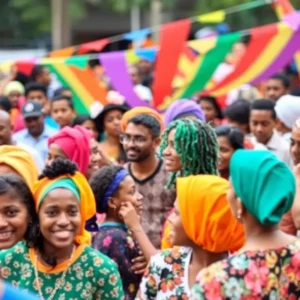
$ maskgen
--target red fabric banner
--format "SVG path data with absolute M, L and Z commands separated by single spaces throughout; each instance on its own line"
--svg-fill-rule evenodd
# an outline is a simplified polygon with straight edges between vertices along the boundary
M 278 28 L 276 24 L 267 25 L 262 27 L 254 28 L 252 29 L 250 34 L 251 36 L 251 40 L 244 55 L 243 56 L 233 72 L 228 75 L 224 80 L 219 83 L 211 90 L 205 93 L 209 93 L 221 88 L 225 86 L 236 79 L 247 70 L 252 63 L 259 57 L 261 53 L 264 49 L 270 42 L 278 32 Z
M 90 51 L 95 51 L 99 52 L 111 41 L 108 39 L 101 39 L 99 40 L 98 40 L 86 43 L 80 45 L 78 50 L 78 54 L 82 54 L 86 53 Z
M 172 90 L 172 82 L 178 68 L 177 67 L 179 59 L 185 43 L 188 37 L 190 31 L 191 21 L 187 19 L 182 20 L 163 25 L 161 26 L 160 37 L 160 49 L 158 53 L 156 64 L 155 73 L 155 77 L 153 85 L 154 102 L 154 106 L 157 107 L 162 103 L 165 97 L 171 94 Z

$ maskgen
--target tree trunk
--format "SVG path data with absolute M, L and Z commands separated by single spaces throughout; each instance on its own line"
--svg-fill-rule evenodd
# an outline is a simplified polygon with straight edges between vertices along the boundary
M 52 25 L 52 48 L 53 50 L 60 49 L 65 47 L 70 46 L 71 41 L 70 26 L 70 21 L 68 11 L 68 6 L 69 0 L 51 0 L 51 6 L 52 22 L 51 27 Z

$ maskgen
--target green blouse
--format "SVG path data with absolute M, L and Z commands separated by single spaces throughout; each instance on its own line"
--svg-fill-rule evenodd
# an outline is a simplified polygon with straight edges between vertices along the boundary
M 53 299 L 58 300 L 99 299 L 124 299 L 121 279 L 116 264 L 106 256 L 88 246 L 79 246 L 75 252 L 73 261 L 69 267 L 66 274 L 64 286 L 57 290 Z M 0 252 L 1 277 L 15 286 L 23 290 L 24 292 L 29 291 L 38 294 L 37 282 L 35 274 L 35 257 L 33 249 L 28 249 L 24 243 L 20 242 L 12 248 Z M 55 287 L 55 282 L 61 278 L 65 268 L 62 264 L 47 272 L 43 270 L 44 266 L 38 265 L 38 275 L 44 299 L 48 299 Z

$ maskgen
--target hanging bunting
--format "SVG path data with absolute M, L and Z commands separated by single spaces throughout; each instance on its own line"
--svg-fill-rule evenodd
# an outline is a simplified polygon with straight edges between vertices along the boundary
M 105 53 L 98 55 L 101 63 L 105 69 L 107 75 L 108 75 L 113 86 L 117 91 L 125 97 L 126 101 L 131 107 L 140 106 L 149 106 L 145 101 L 141 100 L 138 96 L 134 91 L 134 87 L 131 79 L 128 72 L 128 67 L 126 62 L 125 51 L 121 51 L 117 52 Z
M 220 10 L 205 14 L 204 14 L 198 17 L 197 20 L 198 22 L 205 23 L 220 23 L 224 22 L 226 14 L 224 10 Z
M 105 46 L 109 44 L 110 40 L 108 39 L 102 39 L 98 40 L 86 43 L 80 45 L 78 50 L 78 54 L 82 54 L 86 53 L 90 51 L 95 51 L 99 52 L 102 51 Z
M 76 53 L 76 47 L 74 46 L 70 46 L 72 47 L 69 47 L 57 50 L 51 51 L 49 54 L 50 57 L 68 57 L 74 55 L 75 51 Z
M 151 30 L 148 28 L 144 29 L 143 29 L 127 33 L 123 35 L 124 39 L 133 41 L 137 41 L 144 40 L 150 33 L 151 35 Z
M 158 53 L 156 62 L 155 75 L 153 86 L 154 102 L 154 106 L 157 107 L 162 103 L 165 97 L 171 94 L 172 90 L 172 82 L 175 75 L 177 71 L 178 62 L 183 48 L 188 37 L 191 25 L 191 22 L 188 18 L 183 20 L 171 23 L 161 26 L 160 37 L 160 50 Z

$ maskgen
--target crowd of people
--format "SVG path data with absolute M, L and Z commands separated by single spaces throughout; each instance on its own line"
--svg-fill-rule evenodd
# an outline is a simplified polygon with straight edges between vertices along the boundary
M 297 89 L 291 92 L 289 79 L 280 73 L 267 80 L 265 97 L 231 98 L 226 108 L 221 108 L 217 98 L 201 95 L 191 99 L 180 99 L 175 101 L 162 113 L 147 107 L 129 107 L 123 97 L 115 91 L 110 92 L 108 105 L 103 107 L 95 102 L 90 115 L 77 115 L 70 88 L 66 87 L 53 88 L 50 74 L 46 67 L 36 65 L 28 82 L 18 72 L 0 84 L 0 210 L 0 291 L 5 299 L 43 299 L 47 300 L 104 299 L 144 299 L 208 299 L 300 299 L 300 241 L 297 236 L 300 231 L 300 96 Z M 130 69 L 136 92 L 145 95 L 145 102 L 152 102 L 151 85 L 153 70 L 151 64 L 145 62 Z

